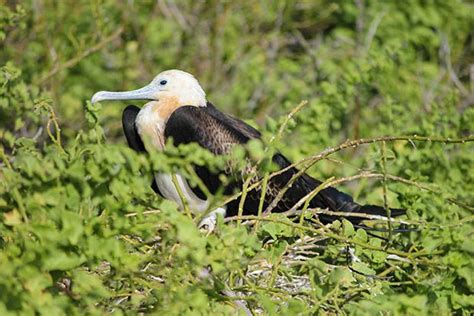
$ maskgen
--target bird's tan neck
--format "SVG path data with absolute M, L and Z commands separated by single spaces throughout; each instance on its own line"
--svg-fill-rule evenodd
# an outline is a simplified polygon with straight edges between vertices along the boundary
M 166 123 L 174 111 L 180 107 L 186 105 L 180 102 L 178 98 L 171 96 L 166 96 L 154 101 L 148 102 L 139 113 L 136 120 L 137 131 L 144 142 L 146 147 L 153 146 L 154 149 L 163 150 L 165 143 L 164 131 Z M 151 148 L 147 148 L 149 151 Z
M 181 106 L 183 106 L 186 104 L 182 104 L 177 97 L 171 96 L 168 96 L 164 97 L 159 99 L 161 100 L 154 101 L 152 105 L 152 111 L 157 114 L 160 118 L 166 122 L 174 111 Z

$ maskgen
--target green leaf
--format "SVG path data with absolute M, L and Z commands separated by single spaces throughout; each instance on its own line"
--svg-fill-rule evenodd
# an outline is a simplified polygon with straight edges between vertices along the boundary
M 54 249 L 50 249 L 49 253 L 44 255 L 43 262 L 43 266 L 47 271 L 60 270 L 64 271 L 80 266 L 85 260 L 85 256 L 79 255 L 72 253 L 67 253 L 60 250 Z
M 362 262 L 355 262 L 352 264 L 352 268 L 358 272 L 369 276 L 370 275 L 375 275 L 376 273 L 376 271 L 369 267 L 366 263 Z
M 22 223 L 21 214 L 15 209 L 11 211 L 3 214 L 4 220 L 4 224 L 8 226 L 13 226 L 18 225 Z
M 337 284 L 346 285 L 346 286 L 355 281 L 350 270 L 346 268 L 344 268 L 336 267 L 329 275 L 329 281 L 333 284 Z
M 292 234 L 292 228 L 286 224 L 274 222 L 269 222 L 262 225 L 262 230 L 266 232 L 274 239 L 276 239 L 281 236 L 291 236 Z
M 342 222 L 343 229 L 343 233 L 345 237 L 350 237 L 354 236 L 355 232 L 355 230 L 352 224 L 352 223 L 345 219 L 343 219 Z
M 80 237 L 81 237 L 83 232 L 82 217 L 72 212 L 64 211 L 61 218 L 62 220 L 62 228 L 61 232 L 68 240 L 72 245 L 76 245 L 79 241 Z

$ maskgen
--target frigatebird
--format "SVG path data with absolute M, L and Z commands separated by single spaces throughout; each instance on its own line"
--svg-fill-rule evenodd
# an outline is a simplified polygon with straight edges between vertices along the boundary
M 146 86 L 136 90 L 120 92 L 101 91 L 94 94 L 91 101 L 93 103 L 105 100 L 149 100 L 142 109 L 133 105 L 127 106 L 123 112 L 122 119 L 124 133 L 130 148 L 140 152 L 164 149 L 167 139 L 171 137 L 174 145 L 196 143 L 216 155 L 228 155 L 234 146 L 247 143 L 250 139 L 258 139 L 262 136 L 259 131 L 241 120 L 220 111 L 206 99 L 206 93 L 192 74 L 178 70 L 167 70 L 159 74 Z M 309 203 L 309 207 L 327 209 L 341 212 L 386 215 L 386 211 L 383 207 L 374 205 L 361 205 L 353 201 L 352 197 L 332 187 L 327 187 L 316 194 Z M 293 182 L 273 208 L 272 212 L 286 212 L 308 194 L 323 183 L 304 173 Z M 275 164 L 286 170 L 268 181 L 263 209 L 267 208 L 298 171 L 281 153 L 275 153 L 272 159 Z M 191 186 L 183 176 L 176 174 L 175 179 L 191 210 L 196 213 L 209 211 L 210 199 L 199 188 Z M 170 174 L 156 173 L 154 177 L 153 189 L 165 198 L 174 201 L 183 208 L 181 197 Z M 238 213 L 240 198 L 231 201 L 223 206 L 213 210 L 201 221 L 200 226 L 206 225 L 211 231 L 214 227 L 217 214 L 225 216 L 233 216 Z M 196 166 L 195 171 L 211 194 L 215 194 L 223 186 L 218 175 L 201 166 Z M 261 197 L 261 187 L 256 187 L 247 193 L 243 206 L 243 215 L 257 214 Z M 242 177 L 224 189 L 224 193 L 231 194 L 236 187 L 242 187 Z M 335 221 L 336 216 L 320 215 L 320 220 L 324 223 Z M 397 216 L 405 213 L 404 209 L 391 209 L 391 216 Z M 364 218 L 355 216 L 346 216 L 353 223 L 357 224 Z M 226 168 L 225 173 L 232 173 L 232 169 Z

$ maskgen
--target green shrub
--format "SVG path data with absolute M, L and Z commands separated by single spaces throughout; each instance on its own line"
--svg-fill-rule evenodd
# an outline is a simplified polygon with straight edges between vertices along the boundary
M 104 0 L 88 2 L 48 1 L 17 4 L 13 0 L 0 6 L 0 314 L 88 314 L 153 312 L 163 314 L 244 314 L 241 304 L 258 314 L 378 314 L 466 314 L 474 308 L 473 209 L 474 204 L 472 74 L 472 5 L 462 1 L 344 1 L 206 2 L 120 2 Z M 223 161 L 193 147 L 140 156 L 125 146 L 119 116 L 125 104 L 91 105 L 87 100 L 98 90 L 120 90 L 140 87 L 159 72 L 171 67 L 194 73 L 208 93 L 208 99 L 223 111 L 248 119 L 262 131 L 267 142 L 284 129 L 273 145 L 295 162 L 351 139 L 407 135 L 411 139 L 351 146 L 319 161 L 308 172 L 321 179 L 359 177 L 342 188 L 361 202 L 407 208 L 409 214 L 402 219 L 417 230 L 398 234 L 364 231 L 343 220 L 323 227 L 311 221 L 296 222 L 277 214 L 247 222 L 235 220 L 220 222 L 215 233 L 205 235 L 196 228 L 196 220 L 178 211 L 174 203 L 160 199 L 150 188 L 152 170 L 188 172 L 190 163 L 222 166 Z M 286 116 L 304 100 L 308 101 L 290 120 Z M 257 143 L 247 149 L 253 155 L 262 154 Z M 371 225 L 387 228 L 386 220 Z M 383 175 L 374 180 L 369 174 Z

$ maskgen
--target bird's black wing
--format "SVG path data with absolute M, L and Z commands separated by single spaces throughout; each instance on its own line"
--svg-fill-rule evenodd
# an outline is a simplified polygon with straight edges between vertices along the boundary
M 139 135 L 135 124 L 136 118 L 141 108 L 133 105 L 129 105 L 124 109 L 122 116 L 122 123 L 124 134 L 127 140 L 129 147 L 138 152 L 146 152 L 144 145 Z M 155 179 L 153 179 L 151 187 L 158 194 L 162 195 L 156 183 Z
M 170 116 L 165 129 L 165 138 L 172 137 L 175 145 L 184 144 L 194 142 L 207 149 L 217 155 L 228 154 L 232 145 L 245 143 L 254 138 L 260 138 L 260 133 L 255 129 L 244 122 L 218 111 L 211 103 L 206 107 L 183 106 L 178 109 Z M 354 202 L 350 196 L 330 187 L 320 191 L 310 202 L 310 207 L 327 208 L 334 211 L 367 213 L 385 215 L 383 207 L 368 205 L 360 205 Z M 288 210 L 310 192 L 319 186 L 321 182 L 305 174 L 296 180 L 273 210 L 275 212 L 283 212 Z M 295 168 L 290 168 L 279 175 L 272 178 L 269 182 L 264 203 L 264 209 L 274 200 L 280 190 L 284 188 L 293 176 L 299 171 Z M 218 174 L 214 174 L 202 166 L 195 170 L 212 194 L 221 186 Z M 248 193 L 244 206 L 244 214 L 257 214 L 259 200 L 261 193 L 258 188 Z M 278 153 L 273 156 L 273 161 L 281 168 L 287 168 L 291 163 L 282 155 Z M 239 200 L 236 200 L 227 205 L 227 216 L 237 215 Z M 328 223 L 336 217 L 322 216 L 321 220 Z M 237 181 L 230 189 L 226 190 L 228 192 L 240 186 L 241 182 Z M 357 217 L 348 217 L 354 223 L 360 222 L 361 218 Z M 392 216 L 400 215 L 403 210 L 392 210 Z
M 261 136 L 259 132 L 245 123 L 221 112 L 216 109 L 211 103 L 206 107 L 183 106 L 174 111 L 166 123 L 165 134 L 167 140 L 170 136 L 176 146 L 182 144 L 195 143 L 217 155 L 227 154 L 233 144 L 239 144 L 246 143 L 249 139 Z M 222 189 L 222 184 L 218 173 L 211 172 L 208 168 L 201 166 L 195 166 L 195 170 L 198 176 L 206 186 L 210 193 L 214 194 L 220 189 Z M 233 182 L 225 188 L 224 194 L 230 194 L 238 184 Z M 192 188 L 193 192 L 200 198 L 205 198 L 204 193 L 198 188 Z

